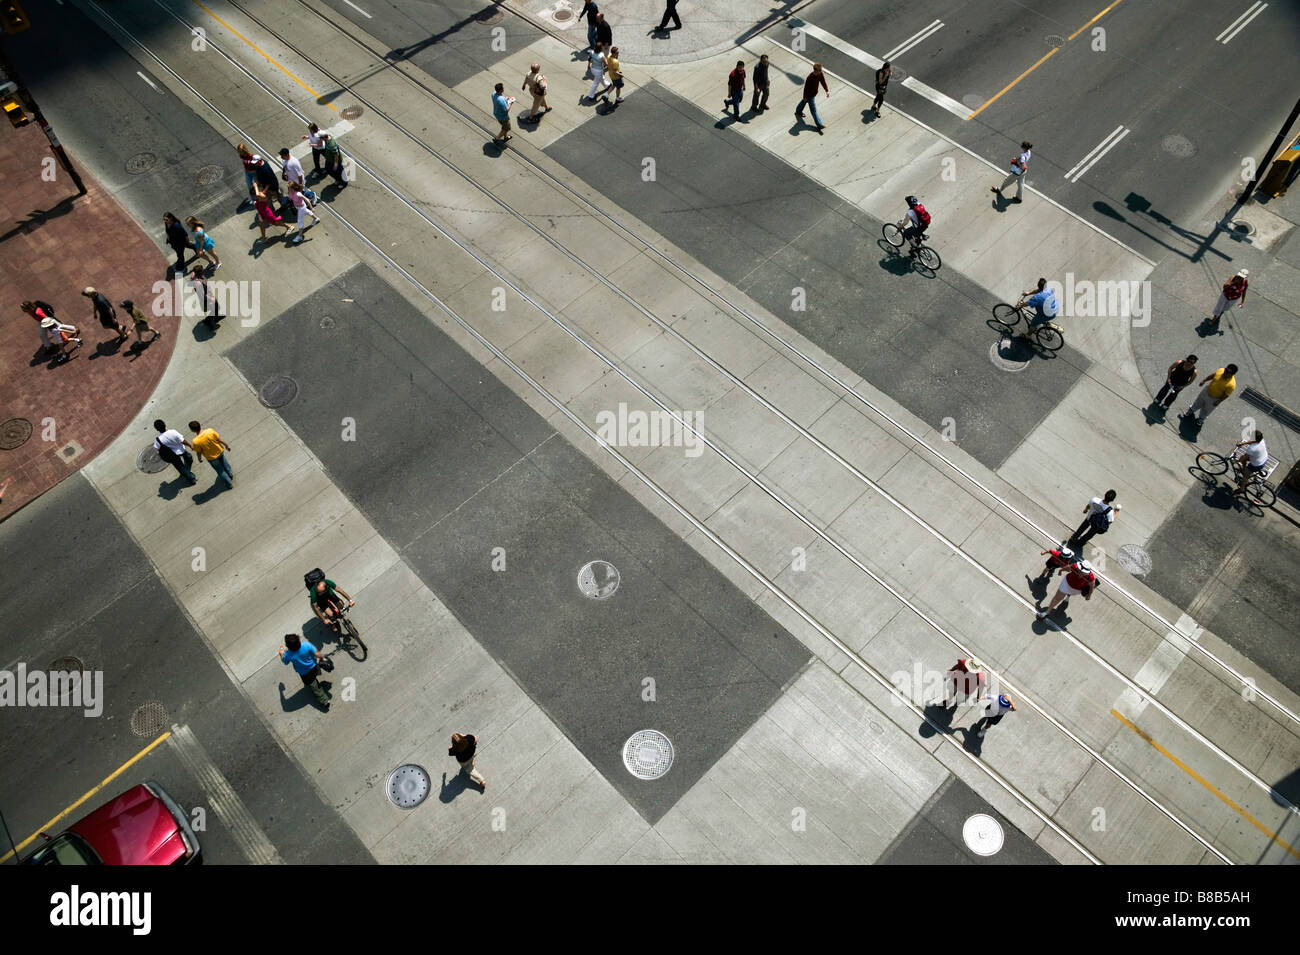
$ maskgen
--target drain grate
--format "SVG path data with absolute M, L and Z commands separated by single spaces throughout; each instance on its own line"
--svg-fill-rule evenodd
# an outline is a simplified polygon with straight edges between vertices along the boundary
M 333 316 L 326 315 L 321 318 L 319 323 L 319 327 L 324 330 L 333 330 L 337 325 L 337 323 Z
M 664 776 L 671 768 L 674 758 L 674 750 L 671 742 L 665 734 L 655 730 L 642 730 L 633 734 L 626 742 L 623 749 L 623 758 L 625 766 L 631 774 L 642 780 L 652 780 Z
M 196 183 L 199 185 L 210 185 L 219 181 L 224 177 L 225 170 L 221 165 L 213 164 L 208 164 L 201 167 L 196 174 Z
M 284 407 L 297 397 L 298 391 L 297 383 L 290 376 L 278 375 L 269 379 L 261 388 L 258 394 L 260 402 L 266 407 L 274 409 Z
M 1286 427 L 1294 431 L 1300 432 L 1300 415 L 1288 408 L 1276 402 L 1263 393 L 1249 386 L 1242 391 L 1242 396 L 1245 401 L 1260 409 Z
M 1000 851 L 1004 843 L 1004 832 L 997 820 L 987 814 L 979 813 L 968 818 L 963 825 L 962 834 L 967 847 L 979 856 L 991 856 Z
M 140 706 L 132 714 L 130 718 L 130 727 L 132 732 L 139 737 L 147 738 L 156 737 L 165 730 L 169 722 L 169 718 L 166 710 L 162 703 L 155 701 L 151 701 Z
M 1116 556 L 1117 562 L 1125 571 L 1134 576 L 1140 577 L 1149 573 L 1153 565 L 1150 554 L 1141 546 L 1133 544 L 1121 545 Z
M 389 776 L 387 790 L 389 801 L 395 806 L 402 809 L 412 809 L 424 802 L 430 791 L 430 777 L 423 768 L 415 764 L 405 764 L 396 768 Z
M 1198 150 L 1191 140 L 1180 134 L 1173 134 L 1162 137 L 1161 146 L 1164 151 L 1177 158 L 1190 158 L 1196 154 Z
M 617 590 L 621 580 L 619 572 L 610 562 L 598 560 L 587 563 L 580 571 L 577 578 L 578 586 L 583 595 L 592 599 L 607 599 Z
M 141 152 L 130 157 L 125 164 L 125 168 L 128 173 L 134 175 L 139 175 L 150 171 L 157 163 L 157 156 L 151 152 Z
M 0 450 L 13 450 L 25 444 L 30 438 L 33 432 L 32 424 L 27 418 L 11 418 L 0 424 Z
M 136 467 L 145 474 L 158 473 L 166 469 L 169 465 L 160 457 L 157 449 L 150 445 L 140 451 L 137 457 Z
M 364 113 L 364 107 L 357 105 L 354 105 L 343 108 L 340 112 L 341 117 L 350 121 L 357 119 Z

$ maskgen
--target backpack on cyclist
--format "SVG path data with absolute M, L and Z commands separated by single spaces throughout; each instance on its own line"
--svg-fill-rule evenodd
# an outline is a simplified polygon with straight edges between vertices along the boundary
M 304 574 L 304 580 L 308 590 L 313 590 L 317 584 L 326 579 L 323 571 L 319 568 L 315 568 Z
M 931 223 L 931 217 L 922 204 L 917 203 L 913 208 L 922 231 L 926 230 Z

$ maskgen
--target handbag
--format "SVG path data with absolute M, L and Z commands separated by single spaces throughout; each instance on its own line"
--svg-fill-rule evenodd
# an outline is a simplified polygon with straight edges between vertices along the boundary
M 325 672 L 333 672 L 335 668 L 334 662 L 328 657 L 322 657 L 318 662 L 319 668 Z

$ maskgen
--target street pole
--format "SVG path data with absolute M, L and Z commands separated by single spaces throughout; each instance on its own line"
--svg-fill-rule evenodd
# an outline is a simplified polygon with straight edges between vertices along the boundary
M 7 76 L 9 81 L 15 84 L 17 95 L 31 111 L 34 119 L 40 125 L 50 144 L 52 150 L 78 189 L 78 196 L 87 195 L 87 188 L 75 169 L 52 128 L 41 112 L 30 92 L 24 85 L 6 51 L 3 42 L 0 42 L 0 66 Z
M 1299 99 L 1280 129 L 1277 136 L 1268 150 L 1262 163 L 1256 167 L 1256 173 L 1239 198 L 1238 205 L 1243 205 L 1249 200 L 1262 177 L 1266 174 L 1268 168 L 1292 125 L 1300 115 L 1300 101 Z

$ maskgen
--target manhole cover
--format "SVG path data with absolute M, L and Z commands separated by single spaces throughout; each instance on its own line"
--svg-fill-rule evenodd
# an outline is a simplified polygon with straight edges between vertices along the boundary
M 1252 236 L 1256 233 L 1256 229 L 1253 224 L 1246 220 L 1240 219 L 1231 221 L 1229 229 L 1235 236 Z
M 31 422 L 27 419 L 21 418 L 6 419 L 0 426 L 0 450 L 12 450 L 24 445 L 31 436 L 33 430 Z
M 358 118 L 364 113 L 364 108 L 358 105 L 354 105 L 343 108 L 340 112 L 341 117 L 350 121 Z
M 497 8 L 488 8 L 474 15 L 475 20 L 484 24 L 491 24 L 496 23 L 503 19 L 504 14 L 503 11 Z
M 336 320 L 331 316 L 327 315 L 322 317 L 319 323 L 319 328 L 327 330 L 336 328 Z
M 411 809 L 421 804 L 430 793 L 430 777 L 422 767 L 414 764 L 405 764 L 395 769 L 389 776 L 387 787 L 388 798 L 392 804 L 402 809 Z
M 1139 545 L 1131 544 L 1121 545 L 1116 556 L 1117 562 L 1125 571 L 1134 576 L 1144 576 L 1152 569 L 1152 561 L 1149 553 Z
M 296 396 L 298 392 L 298 387 L 295 381 L 287 376 L 277 375 L 269 379 L 259 391 L 259 401 L 268 408 L 280 408 L 291 402 Z
M 672 765 L 674 754 L 672 744 L 663 733 L 653 730 L 642 730 L 633 734 L 624 745 L 623 756 L 625 765 L 629 772 L 640 779 L 649 780 L 660 778 L 668 772 Z
M 570 22 L 574 17 L 574 11 L 568 7 L 561 7 L 551 12 L 550 17 L 557 23 L 564 24 Z
M 1195 155 L 1197 150 L 1194 144 L 1186 137 L 1179 134 L 1171 134 L 1162 139 L 1161 146 L 1164 151 L 1178 158 L 1189 158 Z
M 147 474 L 158 473 L 166 469 L 169 465 L 161 459 L 157 449 L 150 445 L 140 451 L 137 457 L 137 469 Z
M 152 152 L 142 152 L 134 155 L 127 160 L 125 164 L 125 168 L 127 172 L 133 175 L 138 175 L 149 171 L 156 165 L 157 157 Z
M 1048 35 L 1045 39 L 1048 45 L 1053 48 L 1058 48 L 1063 47 L 1066 41 L 1065 37 L 1061 35 Z
M 135 735 L 146 738 L 155 737 L 165 730 L 168 724 L 168 714 L 162 703 L 154 701 L 146 703 L 136 709 L 130 717 L 130 728 Z
M 606 599 L 618 589 L 620 576 L 616 568 L 609 562 L 598 560 L 587 564 L 580 570 L 577 580 L 579 588 L 585 596 L 595 599 Z
M 986 814 L 974 814 L 965 821 L 962 832 L 964 841 L 970 850 L 981 856 L 990 856 L 996 854 L 1002 848 L 1004 841 L 1003 829 L 995 819 Z
M 216 164 L 210 164 L 201 167 L 196 175 L 196 182 L 200 185 L 209 185 L 220 181 L 224 176 L 224 168 Z
M 1005 336 L 992 344 L 989 351 L 989 357 L 994 366 L 1003 371 L 1010 372 L 1021 372 L 1025 369 L 1032 354 L 1032 349 L 1024 342 L 1015 338 Z
M 49 669 L 53 672 L 84 672 L 84 664 L 80 659 L 74 656 L 65 656 L 57 659 L 52 662 Z

